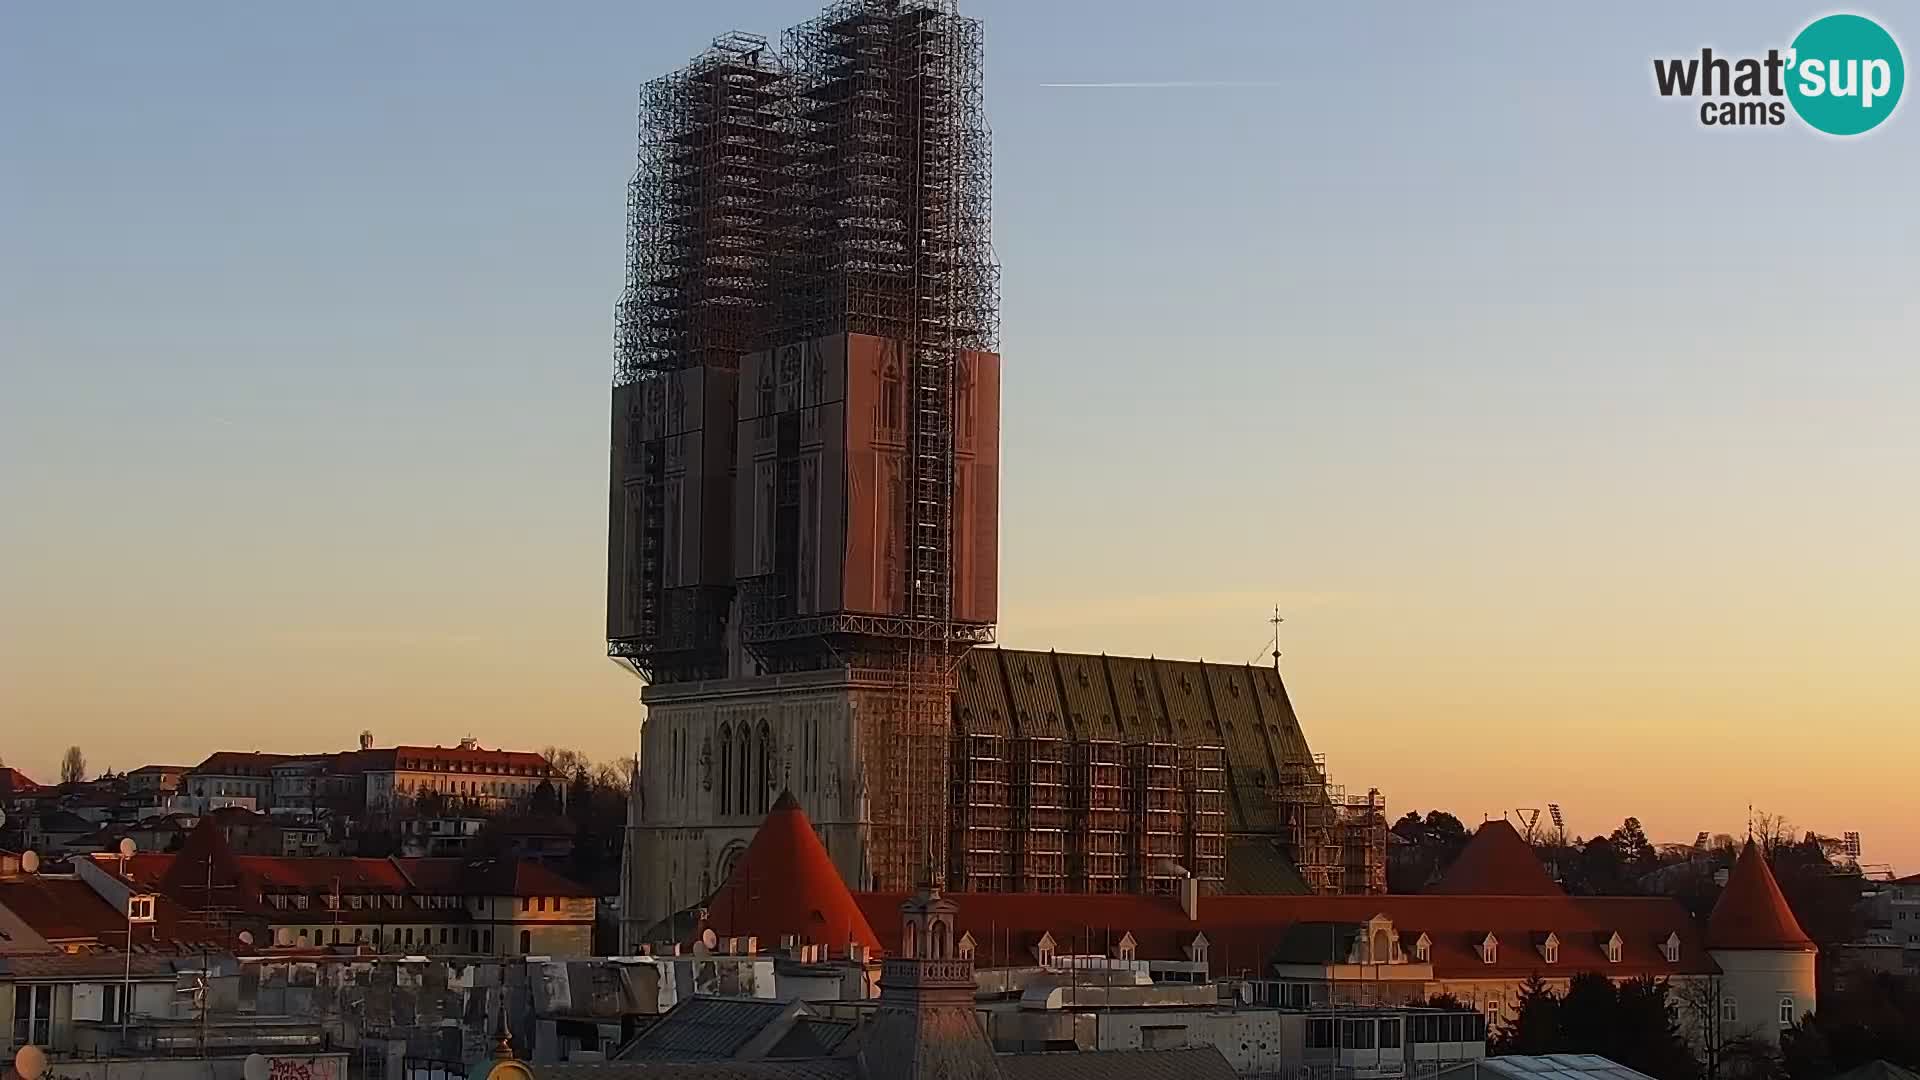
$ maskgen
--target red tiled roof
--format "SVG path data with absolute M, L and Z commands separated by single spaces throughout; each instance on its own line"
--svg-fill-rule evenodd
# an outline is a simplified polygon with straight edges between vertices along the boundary
M 79 879 L 36 875 L 21 875 L 0 880 L 0 902 L 42 937 L 52 942 L 96 940 L 117 944 L 125 936 L 126 918 L 103 899 L 87 884 Z
M 1750 838 L 1739 857 L 1726 885 L 1709 918 L 1707 936 L 1709 946 L 1716 949 L 1747 950 L 1812 951 L 1815 947 L 1795 918 L 1763 856 Z
M 493 896 L 544 896 L 589 897 L 596 895 L 593 890 L 560 874 L 531 859 L 399 858 L 393 861 L 421 892 L 439 894 L 481 894 Z
M 1505 819 L 1484 822 L 1439 882 L 1427 891 L 1434 894 L 1461 896 L 1556 896 L 1564 893 L 1547 875 L 1531 847 Z
M 128 938 L 126 917 L 82 879 L 41 874 L 0 878 L 0 902 L 43 938 L 56 943 L 93 943 L 121 952 Z M 156 923 L 134 925 L 133 941 L 137 949 L 170 948 L 208 936 L 197 926 L 185 925 L 181 909 L 163 899 L 156 904 Z M 113 863 L 100 864 L 111 870 Z
M 220 751 L 214 753 L 190 771 L 203 774 L 236 776 L 270 777 L 273 765 L 293 759 L 296 755 L 268 753 Z
M 789 790 L 783 793 L 726 880 L 708 904 L 710 924 L 721 934 L 757 935 L 771 945 L 784 935 L 795 935 L 801 942 L 827 945 L 830 950 L 844 949 L 849 943 L 879 947 L 872 925 L 847 889 L 807 817 Z M 898 899 L 885 920 L 898 924 Z
M 0 766 L 0 794 L 22 794 L 39 790 L 43 787 L 29 778 L 19 770 L 11 767 Z
M 1612 975 L 1709 973 L 1718 970 L 1705 950 L 1698 927 L 1678 902 L 1664 897 L 1605 898 L 1408 895 L 1202 896 L 1197 921 L 1190 921 L 1175 900 L 1155 897 L 1057 894 L 947 894 L 958 906 L 956 929 L 973 934 L 983 963 L 1032 963 L 1030 948 L 1044 932 L 1053 934 L 1057 952 L 1106 952 L 1106 944 L 1132 932 L 1140 959 L 1184 959 L 1196 932 L 1207 935 L 1214 970 L 1244 970 L 1264 965 L 1291 927 L 1302 924 L 1359 924 L 1384 913 L 1405 942 L 1428 934 L 1436 978 L 1522 977 L 1533 972 L 1597 970 Z M 887 948 L 898 947 L 902 893 L 855 893 L 855 898 Z M 1560 939 L 1559 962 L 1550 969 L 1533 946 L 1535 936 L 1551 931 Z M 1495 964 L 1483 964 L 1475 948 L 1490 931 L 1501 942 Z M 1668 965 L 1660 947 L 1675 932 L 1681 939 L 1681 962 Z M 1603 943 L 1616 931 L 1624 943 L 1621 963 L 1607 962 Z M 760 933 L 758 921 L 729 933 Z

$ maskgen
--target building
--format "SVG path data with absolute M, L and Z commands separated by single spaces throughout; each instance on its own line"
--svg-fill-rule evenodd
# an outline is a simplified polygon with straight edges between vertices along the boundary
M 273 804 L 273 770 L 276 765 L 292 759 L 292 755 L 222 751 L 212 754 L 189 772 L 184 781 L 184 790 L 197 800 L 203 800 L 197 808 L 203 811 L 219 806 L 240 806 L 251 809 L 269 810 Z
M 1749 1035 L 1770 1042 L 1815 1004 L 1813 948 L 1788 909 L 1763 856 L 1749 844 L 1705 926 L 1669 897 L 1570 897 L 1551 882 L 1524 841 L 1504 820 L 1484 824 L 1437 891 L 1415 895 L 1205 895 L 1189 880 L 1176 896 L 1037 893 L 948 893 L 955 953 L 986 969 L 1068 972 L 1132 971 L 1156 984 L 1231 981 L 1253 1002 L 1283 1008 L 1404 1007 L 1447 993 L 1483 1012 L 1489 1029 L 1511 1021 L 1524 984 L 1535 974 L 1560 991 L 1580 972 L 1596 972 L 1618 982 L 1648 976 L 1698 990 L 1687 1000 L 1713 1003 L 1722 1036 Z M 784 798 L 766 826 L 767 843 L 751 846 L 704 910 L 708 926 L 722 938 L 760 937 L 814 942 L 839 955 L 896 954 L 914 947 L 891 915 L 910 894 L 850 890 L 837 875 L 798 803 Z M 1694 1030 L 1704 1017 L 1682 1018 Z
M 836 766 L 847 811 L 840 816 L 864 881 L 907 886 L 928 851 L 944 856 L 953 660 L 969 645 L 990 641 L 997 610 L 998 411 L 997 278 L 988 229 L 989 147 L 981 94 L 982 28 L 943 0 L 839 0 L 814 20 L 788 30 L 778 51 L 755 35 L 727 34 L 685 68 L 646 85 L 642 97 L 640 162 L 630 190 L 628 284 L 616 312 L 608 583 L 608 648 L 649 680 L 645 697 L 661 758 L 688 736 L 728 736 L 707 746 L 729 819 L 763 816 L 780 789 L 767 774 L 776 745 Z M 689 881 L 713 867 L 688 867 L 672 836 L 653 830 L 637 838 L 644 862 L 680 862 Z
M 530 859 L 288 857 L 235 853 L 216 824 L 202 823 L 177 853 L 138 853 L 127 862 L 124 885 L 163 895 L 232 947 L 243 930 L 263 948 L 346 950 L 431 955 L 470 955 L 500 957 L 591 955 L 597 901 L 591 890 Z M 119 861 L 102 855 L 82 865 L 82 872 L 118 878 Z
M 1207 893 L 1384 892 L 1387 830 L 1384 802 L 1377 792 L 1350 796 L 1330 781 L 1323 759 L 1312 753 L 1278 672 L 1271 668 L 976 647 L 959 660 L 950 726 L 947 880 L 972 891 L 1171 894 L 1182 874 L 1198 879 Z M 628 938 L 712 892 L 753 837 L 775 786 L 790 790 L 820 833 L 842 878 L 870 884 L 865 842 L 872 803 L 862 797 L 857 710 L 835 712 L 833 691 L 808 691 L 810 675 L 777 676 L 790 691 L 778 708 L 742 704 L 711 712 L 654 709 L 643 729 L 626 910 Z M 668 686 L 648 689 L 656 703 L 679 692 Z M 759 749 L 742 758 L 743 730 Z
M 1304 744 L 1276 672 L 1136 659 L 985 651 L 997 613 L 999 442 L 998 270 L 989 244 L 990 144 L 982 99 L 983 29 L 945 0 L 839 0 L 779 43 L 737 33 L 642 90 L 640 162 L 630 189 L 628 284 L 619 306 L 610 431 L 608 651 L 648 680 L 624 911 L 629 936 L 714 889 L 783 788 L 802 800 L 842 875 L 864 888 L 896 890 L 914 883 L 929 858 L 964 890 L 1170 893 L 1185 874 L 1212 891 L 1384 891 L 1386 823 L 1380 794 L 1346 796 Z
M 451 747 L 399 746 L 375 749 L 370 736 L 363 736 L 358 750 L 316 755 L 290 755 L 224 751 L 213 754 L 186 775 L 182 789 L 195 801 L 190 808 L 197 813 L 230 806 L 309 818 L 324 813 L 390 813 L 405 809 L 410 801 L 430 796 L 463 802 L 484 810 L 500 809 L 528 801 L 541 783 L 558 779 L 551 766 L 539 754 L 482 748 L 470 737 Z
M 125 775 L 129 793 L 156 797 L 170 795 L 178 791 L 192 767 L 176 765 L 148 765 L 136 769 Z
M 396 810 L 408 801 L 432 794 L 496 810 L 529 800 L 542 783 L 559 780 L 551 765 L 538 753 L 484 749 L 470 738 L 453 747 L 398 746 L 387 749 L 364 749 L 343 756 L 337 771 L 356 773 L 364 778 L 365 809 L 374 813 Z

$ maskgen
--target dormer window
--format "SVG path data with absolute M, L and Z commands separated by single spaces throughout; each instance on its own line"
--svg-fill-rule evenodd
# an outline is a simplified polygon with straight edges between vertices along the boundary
M 1115 958 L 1123 962 L 1133 962 L 1136 958 L 1137 948 L 1135 940 L 1129 931 L 1115 946 Z
M 1189 943 L 1186 950 L 1189 960 L 1196 964 L 1204 966 L 1208 965 L 1209 943 L 1204 934 L 1196 934 L 1195 938 Z
M 1541 943 L 1540 949 L 1545 964 L 1557 964 L 1559 960 L 1559 952 L 1560 942 L 1556 935 L 1550 932 Z
M 1039 966 L 1046 968 L 1053 966 L 1056 944 L 1050 933 L 1044 934 L 1034 947 L 1035 959 Z
M 1417 963 L 1431 963 L 1431 941 L 1428 935 L 1423 932 L 1418 937 L 1414 943 L 1414 958 Z
M 976 950 L 976 942 L 970 932 L 962 933 L 962 935 L 958 943 L 958 957 L 971 962 L 975 958 Z
M 1622 962 L 1623 940 L 1617 932 L 1611 935 L 1605 943 L 1605 953 L 1608 963 L 1618 963 Z
M 1667 963 L 1674 964 L 1680 962 L 1681 944 L 1677 932 L 1672 932 L 1661 947 L 1663 955 Z
M 1492 933 L 1488 933 L 1479 944 L 1478 951 L 1483 964 L 1492 965 L 1498 962 L 1498 940 Z

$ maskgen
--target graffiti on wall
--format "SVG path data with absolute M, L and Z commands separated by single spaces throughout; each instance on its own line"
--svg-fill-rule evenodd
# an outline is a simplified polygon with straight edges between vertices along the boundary
M 268 1057 L 268 1080 L 344 1080 L 344 1058 Z

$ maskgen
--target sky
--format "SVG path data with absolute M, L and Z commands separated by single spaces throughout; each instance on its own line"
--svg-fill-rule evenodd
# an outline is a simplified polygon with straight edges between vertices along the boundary
M 1868 860 L 1920 872 L 1911 765 L 1920 754 L 1920 261 L 1920 102 L 1861 139 L 1825 138 L 1801 126 L 1714 129 L 1653 89 L 1651 58 L 1783 48 L 1822 6 L 1727 2 L 1676 7 L 979 0 L 964 6 L 986 20 L 1004 355 L 1001 640 L 1010 646 L 1260 661 L 1279 605 L 1285 675 L 1308 738 L 1348 788 L 1382 788 L 1394 813 L 1442 806 L 1468 821 L 1557 802 L 1580 834 L 1638 816 L 1659 841 L 1744 830 L 1749 805 L 1824 832 L 1861 831 Z M 640 683 L 603 655 L 610 314 L 624 274 L 624 187 L 634 165 L 636 89 L 734 27 L 770 34 L 813 15 L 812 2 L 347 3 L 17 4 L 0 9 L 0 712 L 0 758 L 45 781 L 70 743 L 97 769 L 193 763 L 214 749 L 333 750 L 370 728 L 381 742 L 561 745 L 612 759 L 636 748 Z M 1915 53 L 1920 15 L 1892 6 L 1883 21 Z

